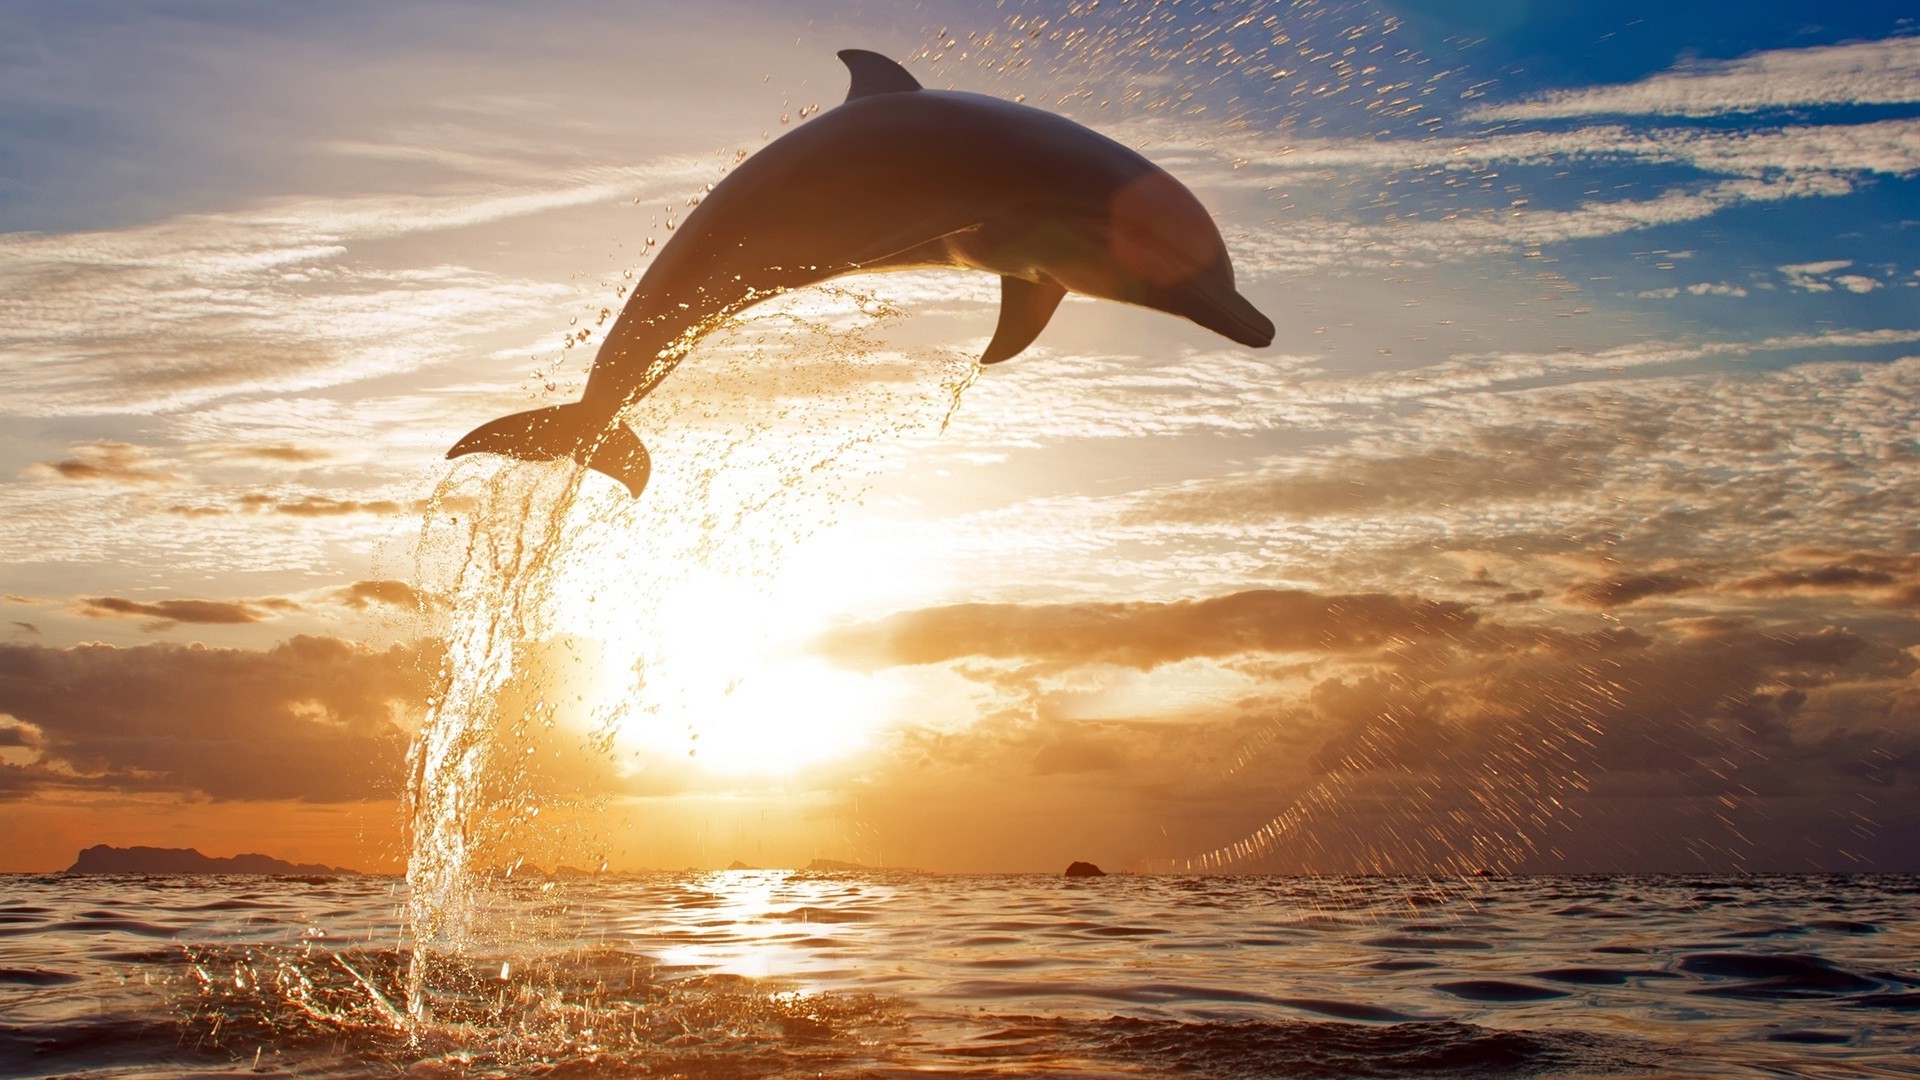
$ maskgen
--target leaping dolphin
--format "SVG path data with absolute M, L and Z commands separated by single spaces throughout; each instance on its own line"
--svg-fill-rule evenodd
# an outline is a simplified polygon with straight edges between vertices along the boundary
M 1036 339 L 1068 291 L 1177 314 L 1245 346 L 1266 347 L 1275 326 L 1236 290 L 1229 254 L 1208 212 L 1188 189 L 1140 154 L 1066 118 L 987 95 L 925 89 L 899 64 L 871 51 L 839 52 L 852 76 L 846 102 L 784 135 L 741 163 L 700 202 L 656 256 L 601 346 L 580 401 L 503 416 L 466 434 L 446 456 L 488 451 L 531 461 L 570 457 L 619 481 L 638 497 L 651 474 L 648 451 L 619 417 L 649 392 L 724 318 L 775 295 L 851 273 L 929 267 L 978 269 L 1002 276 L 1003 298 L 998 324 L 980 362 L 991 365 L 1018 355 Z

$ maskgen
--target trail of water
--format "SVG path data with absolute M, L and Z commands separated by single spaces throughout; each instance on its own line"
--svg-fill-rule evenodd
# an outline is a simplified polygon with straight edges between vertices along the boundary
M 417 1030 L 435 1023 L 434 1002 L 471 997 L 469 952 L 490 942 L 537 936 L 538 927 L 497 915 L 492 891 L 526 863 L 604 866 L 607 824 L 598 817 L 631 783 L 617 748 L 680 746 L 696 765 L 710 725 L 727 722 L 726 699 L 763 664 L 784 628 L 768 603 L 795 543 L 833 527 L 866 484 L 903 450 L 903 436 L 941 432 L 979 368 L 955 354 L 902 355 L 875 336 L 899 309 L 857 289 L 809 289 L 719 328 L 698 357 L 629 419 L 654 449 L 657 470 L 647 493 L 636 501 L 572 464 L 473 463 L 452 474 L 437 490 L 420 539 L 418 578 L 449 607 L 439 688 L 410 753 L 407 1015 Z
M 471 829 L 488 808 L 483 803 L 496 728 L 504 720 L 498 694 L 513 673 L 516 648 L 551 620 L 546 607 L 552 573 L 562 558 L 568 536 L 565 524 L 581 483 L 578 469 L 558 485 L 528 470 L 502 470 L 491 479 L 482 509 L 469 515 L 451 599 L 456 613 L 447 634 L 441 686 L 410 754 L 409 815 L 414 836 L 407 874 L 410 890 L 408 920 L 413 949 L 407 977 L 407 1012 L 416 1021 L 430 1020 L 427 987 L 435 954 L 455 949 L 471 935 L 474 909 Z

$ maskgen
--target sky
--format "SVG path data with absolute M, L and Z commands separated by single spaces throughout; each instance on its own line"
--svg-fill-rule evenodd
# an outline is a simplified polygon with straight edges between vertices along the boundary
M 1006 3 L 651 4 L 24 2 L 0 10 L 0 872 L 60 869 L 88 844 L 187 846 L 389 871 L 404 865 L 408 745 L 456 711 L 482 733 L 486 861 L 631 868 L 849 861 L 955 872 L 1053 871 L 1084 858 L 1110 869 L 1305 872 L 1920 870 L 1920 36 L 1903 3 Z M 928 86 L 990 93 L 1061 113 L 1136 147 L 1191 188 L 1217 217 L 1243 292 L 1278 325 L 1273 346 L 1249 351 L 1167 315 L 1072 296 L 1025 356 L 976 372 L 999 292 L 983 274 L 917 272 L 857 277 L 764 304 L 711 338 L 631 418 L 657 469 L 643 499 L 562 466 L 441 457 L 458 436 L 498 414 L 576 397 L 601 332 L 692 202 L 742 157 L 845 96 L 847 46 L 896 56 Z M 460 682 L 475 642 L 504 642 L 490 681 Z

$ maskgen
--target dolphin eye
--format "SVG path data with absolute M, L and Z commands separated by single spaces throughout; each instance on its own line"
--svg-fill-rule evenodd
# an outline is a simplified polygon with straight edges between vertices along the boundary
M 1167 285 L 1187 279 L 1220 261 L 1225 251 L 1210 217 L 1192 193 L 1166 173 L 1155 169 L 1142 174 L 1118 190 L 1109 203 L 1109 246 L 1114 259 L 1154 285 Z

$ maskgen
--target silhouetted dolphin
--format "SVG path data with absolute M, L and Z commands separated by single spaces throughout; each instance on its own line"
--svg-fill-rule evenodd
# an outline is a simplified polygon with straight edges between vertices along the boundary
M 1068 119 L 994 97 L 924 89 L 902 66 L 871 51 L 839 52 L 853 79 L 847 101 L 747 157 L 698 204 L 656 256 L 597 354 L 581 401 L 504 416 L 466 434 L 447 456 L 490 451 L 530 461 L 572 457 L 641 493 L 651 472 L 647 450 L 618 417 L 670 372 L 698 340 L 728 316 L 777 294 L 850 273 L 900 268 L 949 267 L 983 270 L 1002 275 L 1003 299 L 998 324 L 980 362 L 998 364 L 1031 345 L 1068 291 L 1174 313 L 1246 346 L 1264 347 L 1272 341 L 1274 325 L 1237 292 L 1228 252 L 1206 209 L 1183 185 L 1138 153 Z

